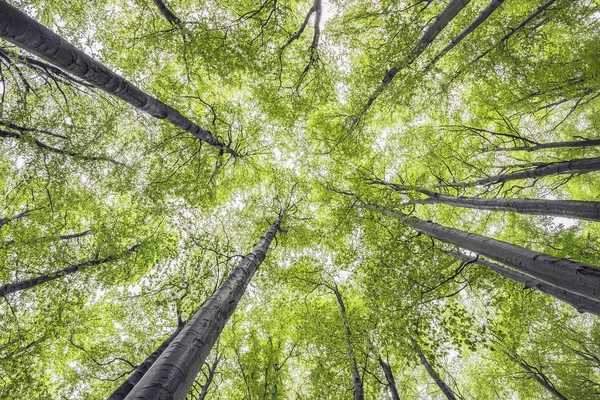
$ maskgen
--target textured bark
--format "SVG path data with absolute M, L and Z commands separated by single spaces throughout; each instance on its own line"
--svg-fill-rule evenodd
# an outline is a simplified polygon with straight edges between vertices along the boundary
M 161 13 L 169 23 L 173 25 L 179 26 L 181 25 L 181 21 L 166 5 L 162 0 L 153 0 L 155 4 Z
M 438 16 L 434 22 L 430 25 L 416 45 L 412 48 L 407 56 L 402 59 L 399 63 L 388 70 L 381 83 L 369 99 L 364 109 L 363 114 L 370 107 L 377 98 L 396 76 L 398 72 L 412 64 L 434 40 L 437 36 L 447 25 L 471 0 L 451 0 L 447 6 Z
M 14 7 L 0 0 L 0 37 L 29 52 L 72 75 L 118 98 L 158 119 L 165 119 L 177 127 L 190 133 L 199 139 L 218 149 L 237 157 L 241 156 L 237 152 L 215 138 L 211 133 L 192 122 L 178 111 L 144 92 L 131 83 L 116 74 L 67 42 L 54 33 Z
M 154 363 L 158 358 L 181 331 L 185 325 L 181 320 L 176 330 L 149 356 L 134 370 L 127 380 L 120 385 L 106 400 L 123 400 L 135 386 Z
M 104 264 L 119 259 L 121 255 L 112 255 L 102 259 L 95 259 L 86 261 L 61 270 L 46 274 L 30 279 L 2 286 L 0 286 L 0 297 L 37 286 L 42 284 L 74 273 L 84 268 Z M 123 256 L 134 251 L 139 245 L 134 245 L 123 253 Z
M 344 327 L 347 356 L 350 364 L 353 384 L 354 400 L 364 400 L 364 391 L 361 377 L 358 370 L 358 366 L 356 360 L 352 347 L 351 338 L 351 332 L 344 303 L 341 294 L 336 286 L 333 286 L 332 288 L 336 297 L 341 312 L 343 327 Z
M 422 363 L 430 376 L 435 382 L 445 396 L 449 400 L 456 400 L 454 393 L 450 388 L 444 381 L 436 372 L 432 367 L 420 349 L 417 348 L 416 350 Z
M 385 215 L 402 220 L 419 232 L 441 241 L 455 245 L 506 265 L 519 271 L 562 289 L 588 298 L 596 301 L 600 301 L 600 268 L 598 267 L 568 260 L 533 251 L 513 244 L 429 222 L 386 208 L 373 205 L 365 205 L 366 208 L 377 210 Z
M 414 189 L 430 197 L 423 200 L 417 200 L 413 203 L 423 203 L 427 204 L 438 203 L 467 208 L 485 210 L 516 212 L 524 214 L 543 215 L 555 216 L 596 221 L 600 221 L 600 202 L 568 200 L 552 200 L 532 199 L 522 198 L 518 199 L 498 198 L 484 198 L 462 197 L 449 196 L 423 189 Z
M 530 146 L 519 146 L 503 148 L 498 148 L 482 150 L 485 152 L 499 152 L 520 151 L 524 151 L 531 152 L 539 150 L 547 149 L 566 148 L 589 147 L 593 147 L 600 146 L 600 140 L 596 139 L 592 140 L 585 140 L 573 141 L 561 142 L 543 143 Z
M 527 275 L 517 272 L 498 264 L 479 258 L 475 260 L 463 254 L 445 251 L 443 252 L 465 262 L 473 262 L 478 265 L 490 268 L 493 271 L 503 277 L 522 284 L 526 287 L 536 289 L 572 306 L 579 312 L 585 312 L 594 314 L 600 316 L 600 302 L 595 301 L 571 292 L 561 289 L 549 284 L 536 279 Z
M 453 49 L 457 45 L 467 36 L 471 33 L 478 27 L 502 4 L 504 0 L 492 0 L 488 6 L 479 14 L 477 18 L 462 31 L 443 49 L 435 56 L 425 69 L 425 71 L 429 70 L 432 67 L 447 53 Z
M 388 388 L 390 389 L 392 400 L 401 400 L 399 395 L 394 377 L 390 366 L 379 356 L 379 362 L 384 372 L 384 374 L 388 383 Z
M 163 400 L 181 400 L 185 399 L 196 377 L 229 318 L 232 314 L 245 291 L 252 277 L 264 259 L 268 249 L 279 228 L 281 218 L 278 218 L 254 247 L 253 252 L 243 258 L 213 295 L 207 300 L 196 314 L 187 324 L 177 338 L 173 341 L 129 394 L 126 399 Z
M 600 158 L 588 158 L 584 159 L 577 159 L 563 162 L 549 163 L 522 171 L 511 173 L 495 175 L 487 178 L 472 182 L 456 182 L 438 185 L 438 187 L 465 187 L 483 185 L 488 185 L 516 180 L 531 178 L 537 178 L 562 174 L 582 174 L 600 170 Z

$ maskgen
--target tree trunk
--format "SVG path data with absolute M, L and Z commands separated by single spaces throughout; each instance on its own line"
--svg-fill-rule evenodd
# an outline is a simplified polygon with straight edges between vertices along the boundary
M 415 189 L 415 190 L 428 196 L 428 199 L 414 201 L 417 203 L 438 203 L 467 208 L 485 210 L 516 212 L 524 214 L 543 215 L 564 217 L 596 221 L 600 221 L 600 202 L 568 200 L 552 200 L 532 199 L 522 198 L 518 199 L 496 198 L 484 198 L 462 197 L 449 196 L 423 189 Z
M 482 53 L 471 62 L 474 63 L 486 56 L 491 51 L 505 42 L 514 34 L 521 29 L 527 24 L 533 20 L 555 2 L 555 0 L 549 0 L 539 7 L 524 20 L 520 24 L 513 28 L 495 44 Z
M 388 70 L 382 82 L 369 99 L 363 111 L 363 114 L 368 109 L 383 91 L 391 82 L 399 71 L 407 67 L 414 62 L 433 41 L 437 36 L 447 25 L 471 0 L 451 0 L 444 10 L 440 13 L 434 22 L 430 25 L 416 45 L 411 49 L 409 54 L 402 59 L 399 63 Z
M 332 288 L 338 302 L 340 308 L 345 335 L 345 339 L 348 359 L 350 363 L 353 383 L 354 400 L 364 400 L 364 391 L 361 377 L 359 373 L 357 364 L 352 347 L 351 338 L 351 330 L 347 319 L 345 306 L 340 292 L 335 284 Z
M 520 151 L 524 151 L 531 152 L 544 149 L 568 148 L 585 147 L 593 147 L 600 146 L 600 141 L 598 138 L 593 140 L 584 140 L 574 141 L 560 142 L 544 143 L 538 144 L 531 146 L 519 146 L 503 148 L 486 149 L 482 152 L 499 152 Z
M 373 209 L 381 212 L 382 214 L 402 220 L 417 231 L 444 242 L 452 244 L 494 260 L 557 287 L 583 296 L 596 301 L 600 300 L 600 268 L 560 258 L 537 252 L 509 243 L 429 222 L 387 208 L 366 204 L 366 208 Z
M 185 399 L 195 379 L 227 321 L 234 311 L 252 277 L 264 259 L 271 242 L 279 228 L 281 217 L 278 217 L 258 243 L 254 247 L 253 252 L 243 258 L 213 295 L 209 298 L 176 338 L 168 347 L 134 388 L 127 397 L 128 400 L 139 399 L 149 400 L 154 399 L 181 400 Z
M 57 279 L 64 276 L 72 274 L 86 267 L 101 265 L 118 259 L 121 256 L 112 255 L 102 259 L 95 259 L 86 261 L 58 271 L 43 275 L 30 279 L 2 286 L 0 286 L 0 297 L 37 286 L 44 283 Z M 136 244 L 124 252 L 123 255 L 126 255 L 134 251 L 139 245 Z
M 27 209 L 26 210 L 11 217 L 1 218 L 0 219 L 0 228 L 5 225 L 13 221 L 26 217 L 32 211 Z
M 422 363 L 430 376 L 435 382 L 445 396 L 449 400 L 456 400 L 454 393 L 450 388 L 444 381 L 435 371 L 429 363 L 424 355 L 420 349 L 415 346 L 417 352 Z
M 463 254 L 448 251 L 444 251 L 444 253 L 465 262 L 473 262 L 478 265 L 487 267 L 501 276 L 522 284 L 528 288 L 534 288 L 574 307 L 577 311 L 581 313 L 585 312 L 594 314 L 600 316 L 600 302 L 595 301 L 559 288 L 526 275 L 507 268 L 501 265 L 478 258 L 475 260 Z
M 524 360 L 520 357 L 516 355 L 512 355 L 506 352 L 503 352 L 508 356 L 514 360 L 526 371 L 530 374 L 532 378 L 545 388 L 549 393 L 555 397 L 560 400 L 567 400 L 567 398 L 559 392 L 545 375 L 539 369 L 534 367 L 530 365 Z
M 391 392 L 392 400 L 401 400 L 399 395 L 394 377 L 390 366 L 379 356 L 379 362 L 382 368 L 387 381 L 389 385 L 387 385 Z
M 177 329 L 149 356 L 145 359 L 143 363 L 139 365 L 126 381 L 121 384 L 106 400 L 123 400 L 130 392 L 154 363 L 163 352 L 177 336 L 181 331 L 185 325 L 180 319 Z
M 178 111 L 144 92 L 131 83 L 113 72 L 22 12 L 3 1 L 0 1 L 0 37 L 27 51 L 31 52 L 49 63 L 102 90 L 121 99 L 127 103 L 141 110 L 158 119 L 165 119 L 177 127 L 190 133 L 201 140 L 218 149 L 236 157 L 240 156 L 237 152 L 215 138 L 211 133 L 192 122 Z
M 169 23 L 176 26 L 180 26 L 181 25 L 181 21 L 166 5 L 162 0 L 153 0 L 155 4 L 161 13 Z
M 537 178 L 561 174 L 582 174 L 600 170 L 600 158 L 588 158 L 584 159 L 577 159 L 563 162 L 549 163 L 522 171 L 505 174 L 500 174 L 476 181 L 468 183 L 456 182 L 438 185 L 438 187 L 466 187 L 484 185 L 488 185 L 516 180 L 531 178 Z
M 471 33 L 478 27 L 502 4 L 504 0 L 492 0 L 488 6 L 481 12 L 475 20 L 462 31 L 443 49 L 435 56 L 425 69 L 425 71 L 430 69 L 447 53 L 451 50 L 457 45 L 467 36 Z
M 363 400 L 365 397 L 365 392 L 362 384 L 362 380 L 358 371 L 358 365 L 356 362 L 356 358 L 352 349 L 352 345 L 350 325 L 346 316 L 346 308 L 342 295 L 334 282 L 334 286 L 329 286 L 333 291 L 337 300 L 342 316 L 342 325 L 344 325 L 344 332 L 346 336 L 345 340 L 346 342 L 346 353 L 348 356 L 348 360 L 350 363 L 350 367 L 352 374 L 352 384 L 354 387 L 354 400 Z

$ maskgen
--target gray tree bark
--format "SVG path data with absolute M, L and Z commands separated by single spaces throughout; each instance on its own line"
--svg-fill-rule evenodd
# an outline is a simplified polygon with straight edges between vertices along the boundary
M 426 199 L 412 201 L 406 204 L 426 204 L 439 203 L 466 208 L 497 211 L 516 212 L 524 214 L 543 215 L 565 217 L 595 221 L 600 221 L 600 202 L 569 200 L 550 200 L 521 198 L 517 199 L 505 198 L 481 198 L 448 196 L 424 189 L 417 188 L 413 189 L 430 197 Z M 394 186 L 389 185 L 388 186 L 394 188 Z
M 600 139 L 592 139 L 588 140 L 584 140 L 561 142 L 543 143 L 537 144 L 530 146 L 520 146 L 501 148 L 496 148 L 482 150 L 485 152 L 501 152 L 520 151 L 524 151 L 531 152 L 546 149 L 566 148 L 589 147 L 593 147 L 600 146 Z
M 387 385 L 390 390 L 392 400 L 400 400 L 399 392 L 398 392 L 395 380 L 391 368 L 388 363 L 385 362 L 380 356 L 378 359 L 388 383 Z
M 490 4 L 479 14 L 477 18 L 462 31 L 445 47 L 435 56 L 425 69 L 426 71 L 432 68 L 444 55 L 450 51 L 457 45 L 467 36 L 471 33 L 478 27 L 502 4 L 504 0 L 491 0 Z
M 561 289 L 549 284 L 536 279 L 527 275 L 512 270 L 499 264 L 493 263 L 480 258 L 474 260 L 466 255 L 454 252 L 445 251 L 443 252 L 461 261 L 468 262 L 473 262 L 478 265 L 487 267 L 501 276 L 522 284 L 528 288 L 534 288 L 572 306 L 579 312 L 585 312 L 594 314 L 600 316 L 600 302 L 595 301 L 571 292 Z
M 350 365 L 353 384 L 354 400 L 364 400 L 364 390 L 361 378 L 358 369 L 357 361 L 352 348 L 351 335 L 351 331 L 349 323 L 347 319 L 347 314 L 343 298 L 334 282 L 334 286 L 329 286 L 334 292 L 341 312 L 343 327 L 344 327 L 347 355 Z
M 384 215 L 399 219 L 419 232 L 441 241 L 455 245 L 506 265 L 526 274 L 562 289 L 588 298 L 596 301 L 600 301 L 600 268 L 552 256 L 498 240 L 440 225 L 432 222 L 424 221 L 391 209 L 369 204 L 364 204 L 365 208 L 379 211 Z
M 42 284 L 74 273 L 84 268 L 104 264 L 118 259 L 123 255 L 126 255 L 134 251 L 139 246 L 137 244 L 126 250 L 122 255 L 112 255 L 101 259 L 96 259 L 85 261 L 64 269 L 30 279 L 2 286 L 0 286 L 0 297 L 6 296 L 6 295 L 34 287 Z
M 600 170 L 600 158 L 587 158 L 585 159 L 578 159 L 562 162 L 549 163 L 538 166 L 522 171 L 512 173 L 495 175 L 490 177 L 472 182 L 455 182 L 438 185 L 438 187 L 468 187 L 473 186 L 488 185 L 516 180 L 531 178 L 537 178 L 562 174 L 582 174 Z
M 214 376 L 216 372 L 216 368 L 217 368 L 220 361 L 220 355 L 216 355 L 214 360 L 212 364 L 209 367 L 207 363 L 208 370 L 208 374 L 207 378 L 205 382 L 202 386 L 202 389 L 198 398 L 198 400 L 204 400 L 206 397 L 211 384 L 214 378 Z
M 153 0 L 155 4 L 161 13 L 167 21 L 171 24 L 176 26 L 180 26 L 181 25 L 181 21 L 167 6 L 162 0 Z
M 149 356 L 134 370 L 127 380 L 120 385 L 106 400 L 123 400 L 130 392 L 145 374 L 158 358 L 182 330 L 185 325 L 180 319 L 177 329 Z
M 185 117 L 178 111 L 144 92 L 132 84 L 69 43 L 19 10 L 3 1 L 0 1 L 0 37 L 29 52 L 91 85 L 119 98 L 127 103 L 156 118 L 167 120 L 178 128 L 187 131 L 205 143 L 239 158 L 240 154 L 215 138 L 209 131 L 202 128 Z
M 433 41 L 437 36 L 447 25 L 471 0 L 451 0 L 447 6 L 438 16 L 434 22 L 430 25 L 416 45 L 410 50 L 409 54 L 402 59 L 399 63 L 388 70 L 381 83 L 371 96 L 364 108 L 363 113 L 367 111 L 377 98 L 391 82 L 399 71 L 407 67 L 414 62 Z
M 127 400 L 139 399 L 150 400 L 184 400 L 207 357 L 229 318 L 232 314 L 245 291 L 252 277 L 264 259 L 268 249 L 279 228 L 281 220 L 280 215 L 255 246 L 252 253 L 244 257 L 213 295 L 209 298 L 176 338 L 168 347 L 128 395 Z
M 535 380 L 548 391 L 551 395 L 560 400 L 568 400 L 564 395 L 559 392 L 545 374 L 543 373 L 537 368 L 529 364 L 523 359 L 517 355 L 513 355 L 506 352 L 504 352 L 506 355 L 516 361 L 525 371 L 529 373 L 534 380 Z
M 415 347 L 417 352 L 422 363 L 430 376 L 435 382 L 445 396 L 449 400 L 456 400 L 454 393 L 441 377 L 439 376 L 429 363 L 422 351 L 416 346 Z
M 31 211 L 32 210 L 27 209 L 26 210 L 11 217 L 0 218 L 0 228 L 5 225 L 13 221 L 26 217 Z

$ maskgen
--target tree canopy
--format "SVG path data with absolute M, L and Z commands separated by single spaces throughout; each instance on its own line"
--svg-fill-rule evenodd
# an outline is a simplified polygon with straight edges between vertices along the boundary
M 591 399 L 600 397 L 600 4 L 597 0 L 347 0 L 129 0 L 0 0 L 0 399 L 99 399 L 146 398 L 207 399 Z

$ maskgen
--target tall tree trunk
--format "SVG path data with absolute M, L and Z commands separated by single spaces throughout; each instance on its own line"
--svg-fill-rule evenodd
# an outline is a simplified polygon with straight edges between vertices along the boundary
M 430 69 L 447 53 L 451 50 L 457 45 L 467 36 L 471 33 L 478 27 L 502 4 L 504 0 L 491 0 L 490 4 L 477 16 L 477 18 L 462 31 L 445 47 L 435 56 L 425 69 L 425 71 Z
M 255 246 L 253 252 L 243 258 L 212 296 L 205 303 L 134 388 L 127 397 L 128 400 L 139 399 L 181 400 L 185 399 L 196 377 L 229 318 L 234 311 L 252 277 L 264 259 L 267 251 L 280 226 L 281 218 L 280 215 Z
M 86 267 L 95 266 L 111 262 L 116 260 L 123 256 L 135 251 L 138 246 L 137 244 L 126 250 L 122 255 L 111 255 L 102 259 L 96 259 L 85 261 L 64 269 L 47 274 L 41 275 L 37 277 L 22 281 L 2 286 L 0 286 L 0 297 L 37 286 L 42 284 L 74 273 Z
M 517 272 L 498 264 L 479 258 L 475 260 L 463 254 L 454 252 L 444 251 L 444 253 L 465 262 L 473 262 L 478 265 L 487 267 L 501 276 L 520 283 L 529 288 L 534 288 L 572 306 L 579 312 L 587 312 L 600 316 L 600 302 L 592 300 L 574 293 L 564 290 L 521 273 Z
M 215 138 L 211 133 L 192 122 L 178 111 L 144 92 L 132 84 L 69 43 L 19 10 L 3 1 L 0 1 L 0 37 L 27 51 L 31 52 L 49 63 L 102 90 L 121 99 L 131 105 L 158 119 L 165 119 L 177 127 L 190 133 L 201 140 L 218 149 L 237 157 L 241 156 L 237 152 Z
M 414 62 L 433 41 L 437 36 L 447 25 L 471 0 L 451 0 L 444 10 L 438 16 L 434 22 L 430 25 L 416 45 L 410 50 L 409 54 L 402 59 L 399 63 L 388 70 L 381 83 L 369 99 L 363 111 L 366 112 L 376 99 L 391 82 L 399 71 L 407 67 Z
M 501 148 L 484 149 L 483 152 L 501 152 L 520 151 L 524 151 L 531 152 L 544 149 L 569 148 L 586 147 L 593 147 L 600 146 L 600 139 L 590 139 L 588 140 L 583 140 L 562 142 L 542 143 L 530 146 L 520 146 Z
M 416 350 L 422 363 L 430 376 L 435 382 L 445 396 L 449 400 L 456 400 L 454 393 L 441 377 L 439 376 L 429 363 L 422 351 L 415 345 Z
M 421 188 L 414 188 L 412 189 L 428 196 L 430 198 L 412 201 L 406 204 L 427 204 L 438 203 L 466 208 L 485 210 L 516 212 L 524 214 L 543 215 L 555 216 L 596 221 L 600 221 L 600 202 L 569 200 L 556 200 L 534 199 L 522 198 L 518 199 L 500 198 L 481 198 L 448 196 Z M 393 184 L 387 184 L 387 186 L 404 193 L 404 189 Z
M 392 400 L 401 400 L 399 395 L 394 377 L 390 366 L 379 356 L 379 362 L 381 366 L 387 381 L 389 385 L 387 385 L 391 392 Z
M 161 13 L 167 21 L 171 24 L 176 26 L 180 26 L 181 25 L 181 21 L 167 6 L 162 0 L 153 0 L 155 4 Z
M 185 325 L 180 319 L 179 321 L 177 329 L 149 356 L 145 359 L 143 363 L 138 366 L 125 382 L 122 383 L 106 400 L 123 400 L 130 392 L 164 351 L 177 336 L 181 331 Z
M 586 297 L 596 301 L 600 300 L 600 268 L 564 259 L 533 251 L 513 244 L 429 222 L 387 208 L 369 204 L 364 204 L 366 208 L 379 211 L 384 215 L 399 219 L 419 232 L 444 242 L 452 244 L 499 262 L 538 279 L 563 289 Z
M 487 178 L 472 182 L 455 182 L 438 185 L 438 187 L 466 187 L 484 185 L 488 185 L 516 180 L 531 178 L 537 178 L 561 174 L 582 174 L 600 170 L 600 158 L 588 158 L 584 159 L 577 159 L 569 161 L 551 163 L 547 163 L 539 166 L 522 171 L 511 173 L 495 175 Z
M 504 352 L 506 355 L 516 361 L 525 371 L 529 373 L 534 380 L 535 380 L 549 392 L 553 396 L 560 400 L 567 400 L 567 398 L 558 391 L 544 373 L 537 368 L 529 364 L 523 359 L 517 355 L 510 354 L 506 352 Z
M 352 347 L 351 336 L 351 332 L 347 316 L 345 305 L 341 294 L 337 287 L 335 284 L 329 288 L 333 289 L 335 295 L 341 312 L 343 327 L 344 327 L 347 356 L 350 364 L 353 383 L 354 400 L 364 400 L 364 391 L 361 377 L 358 370 L 358 366 L 356 360 Z

